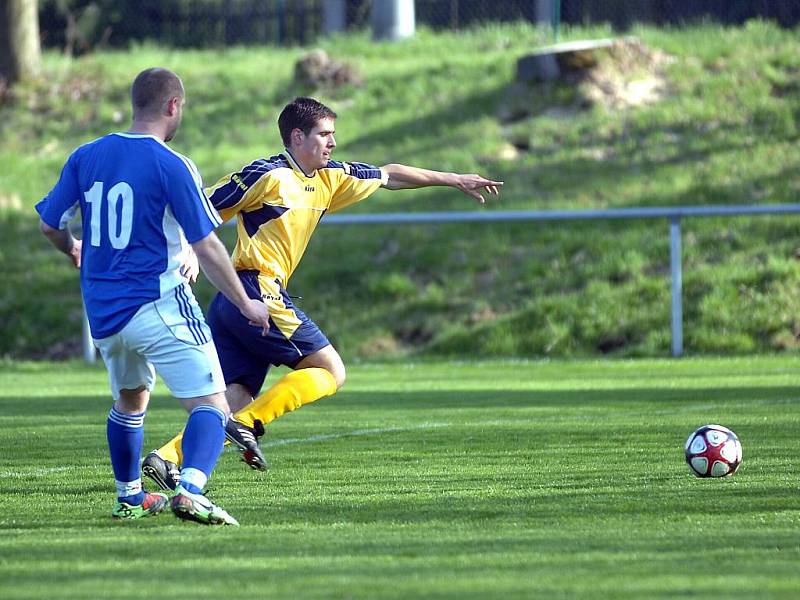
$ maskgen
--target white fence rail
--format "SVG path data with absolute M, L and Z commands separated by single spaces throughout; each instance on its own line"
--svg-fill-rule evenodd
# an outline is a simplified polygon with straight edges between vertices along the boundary
M 658 207 L 584 210 L 574 211 L 563 210 L 547 211 L 495 211 L 414 213 L 399 213 L 340 215 L 331 215 L 324 218 L 322 224 L 329 225 L 403 224 L 439 224 L 469 222 L 560 221 L 626 219 L 667 219 L 669 224 L 671 288 L 671 349 L 673 357 L 680 357 L 683 352 L 681 235 L 681 219 L 692 217 L 724 217 L 793 214 L 800 214 L 800 204 L 784 204 L 780 205 L 735 205 Z M 88 322 L 84 317 L 83 332 L 83 354 L 86 362 L 95 362 L 96 352 L 90 336 Z

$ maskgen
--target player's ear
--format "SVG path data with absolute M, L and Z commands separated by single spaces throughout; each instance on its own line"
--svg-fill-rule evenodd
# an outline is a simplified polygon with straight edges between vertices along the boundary
M 291 140 L 293 144 L 301 144 L 305 136 L 304 132 L 299 128 L 293 128 L 291 135 Z
M 175 115 L 178 111 L 182 101 L 182 97 L 174 96 L 169 99 L 167 103 L 166 108 L 167 115 L 171 117 Z

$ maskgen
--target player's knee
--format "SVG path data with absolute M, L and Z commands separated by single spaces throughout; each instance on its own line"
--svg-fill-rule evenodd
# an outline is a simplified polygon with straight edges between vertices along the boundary
M 192 398 L 185 398 L 180 400 L 186 410 L 190 413 L 197 407 L 202 405 L 211 406 L 218 409 L 225 415 L 230 415 L 230 409 L 224 393 L 221 392 L 210 395 Z
M 346 370 L 343 363 L 340 359 L 336 365 L 331 365 L 331 368 L 328 369 L 334 379 L 336 383 L 337 390 L 339 390 L 344 384 L 346 380 Z
M 336 383 L 337 390 L 341 388 L 344 384 L 346 379 L 346 371 L 345 366 L 339 354 L 334 349 L 327 357 L 324 367 L 333 377 Z
M 220 392 L 209 396 L 207 398 L 206 404 L 213 406 L 221 411 L 226 415 L 230 414 L 230 408 L 228 403 L 224 392 Z
M 144 385 L 134 389 L 123 389 L 119 390 L 118 397 L 115 403 L 115 408 L 126 414 L 134 414 L 144 412 L 147 408 L 149 400 L 149 392 Z
M 346 378 L 346 369 L 338 353 L 331 353 L 322 364 L 317 365 L 328 372 L 334 379 L 337 391 L 344 385 Z
M 318 352 L 307 357 L 295 366 L 295 369 L 314 368 L 321 368 L 329 372 L 332 376 L 335 382 L 337 390 L 341 388 L 345 382 L 346 376 L 346 372 L 344 364 L 338 352 L 331 346 L 330 345 Z

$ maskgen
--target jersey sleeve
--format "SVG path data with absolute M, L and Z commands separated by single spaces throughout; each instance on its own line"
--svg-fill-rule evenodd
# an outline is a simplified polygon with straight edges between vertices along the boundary
M 276 184 L 273 178 L 265 176 L 270 166 L 263 160 L 257 160 L 238 171 L 224 176 L 216 184 L 206 190 L 212 204 L 219 212 L 223 221 L 227 221 L 240 212 L 256 208 L 263 202 L 268 202 Z
M 222 219 L 203 191 L 201 177 L 193 162 L 187 158 L 179 155 L 175 158 L 178 162 L 171 163 L 169 172 L 165 173 L 166 187 L 168 193 L 169 203 L 176 220 L 183 230 L 188 242 L 193 243 L 204 238 L 222 223 Z
M 35 207 L 41 218 L 46 224 L 55 229 L 65 229 L 68 223 L 75 215 L 80 205 L 80 193 L 77 172 L 77 158 L 75 152 L 69 157 L 62 170 L 59 180 L 53 188 Z
M 333 193 L 329 212 L 335 212 L 362 200 L 372 194 L 386 182 L 386 176 L 380 168 L 364 163 L 353 162 L 333 163 L 342 169 L 338 174 L 338 184 Z

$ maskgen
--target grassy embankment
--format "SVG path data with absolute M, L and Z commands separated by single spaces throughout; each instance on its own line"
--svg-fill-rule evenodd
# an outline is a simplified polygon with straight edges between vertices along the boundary
M 708 26 L 674 31 L 634 30 L 647 46 L 675 57 L 662 67 L 667 92 L 659 102 L 634 108 L 610 107 L 601 102 L 579 110 L 580 92 L 559 89 L 529 91 L 528 116 L 509 123 L 498 118 L 509 103 L 516 59 L 547 40 L 535 29 L 522 25 L 485 28 L 460 35 L 421 32 L 416 40 L 394 45 L 372 43 L 365 35 L 321 43 L 336 58 L 350 60 L 363 75 L 364 86 L 314 92 L 339 112 L 337 158 L 377 163 L 404 162 L 446 170 L 477 171 L 507 182 L 500 202 L 481 209 L 453 190 L 382 192 L 351 210 L 370 212 L 431 210 L 576 209 L 615 207 L 796 202 L 800 156 L 797 137 L 800 43 L 796 33 L 757 21 L 737 30 Z M 594 222 L 572 223 L 320 228 L 290 286 L 304 298 L 301 304 L 348 357 L 390 356 L 418 352 L 460 355 L 667 355 L 669 348 L 668 224 L 663 221 Z M 64 159 L 74 147 L 107 131 L 126 128 L 128 120 L 127 87 L 136 71 L 158 63 L 182 74 L 189 94 L 184 125 L 173 147 L 193 157 L 208 183 L 249 161 L 281 149 L 274 120 L 285 101 L 303 90 L 292 84 L 292 66 L 306 49 L 232 49 L 224 51 L 174 51 L 144 45 L 125 53 L 100 53 L 72 61 L 56 55 L 46 55 L 46 82 L 19 89 L 15 101 L 0 108 L 0 196 L 7 207 L 0 211 L 0 261 L 4 282 L 0 294 L 0 356 L 56 355 L 78 347 L 80 310 L 76 274 L 39 237 L 31 207 L 55 181 Z M 684 220 L 685 345 L 688 353 L 770 352 L 795 348 L 798 319 L 797 217 Z M 608 31 L 577 29 L 565 32 L 564 40 L 606 36 Z M 516 157 L 503 158 L 510 142 L 522 149 Z

